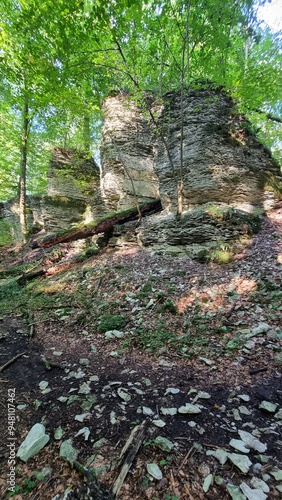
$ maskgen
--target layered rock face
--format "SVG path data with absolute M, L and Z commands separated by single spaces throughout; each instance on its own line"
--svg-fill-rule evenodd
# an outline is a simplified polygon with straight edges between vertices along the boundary
M 89 222 L 102 213 L 103 209 L 103 202 L 100 196 L 100 171 L 95 161 L 84 153 L 64 148 L 55 148 L 52 152 L 52 157 L 48 173 L 47 196 L 43 196 L 40 200 L 31 200 L 31 207 L 34 214 L 35 223 L 39 223 L 48 231 L 55 231 L 65 229 L 71 225 L 80 222 Z
M 248 130 L 249 125 L 245 119 L 234 112 L 234 102 L 226 94 L 209 89 L 188 91 L 183 100 L 183 108 L 181 104 L 181 97 L 179 93 L 172 93 L 164 96 L 164 103 L 159 118 L 159 125 L 166 139 L 169 148 L 169 154 L 163 143 L 159 138 L 155 164 L 155 169 L 159 179 L 160 191 L 163 207 L 168 211 L 175 211 L 177 207 L 177 184 L 180 180 L 182 169 L 183 187 L 183 210 L 209 203 L 226 206 L 231 206 L 248 211 L 252 211 L 254 207 L 263 207 L 267 209 L 272 204 L 273 196 L 264 189 L 265 172 L 269 172 L 278 175 L 279 170 L 264 147 L 254 139 L 253 135 Z M 181 170 L 181 147 L 183 159 Z M 183 132 L 181 141 L 181 131 L 183 127 Z
M 84 153 L 79 152 L 65 148 L 57 148 L 52 151 L 52 157 L 48 173 L 47 195 L 41 196 L 27 196 L 27 220 L 29 229 L 35 232 L 42 228 L 49 232 L 64 230 L 72 224 L 91 221 L 105 212 L 104 204 L 100 192 L 100 170 L 94 160 Z M 14 240 L 21 240 L 21 233 L 19 219 L 19 203 L 18 198 L 4 203 L 0 209 L 0 218 L 7 222 L 7 231 Z
M 271 207 L 275 201 L 275 193 L 268 187 L 270 178 L 281 183 L 281 175 L 278 167 L 267 150 L 255 138 L 250 131 L 250 125 L 243 116 L 236 114 L 233 101 L 226 93 L 209 88 L 186 91 L 182 102 L 180 92 L 166 94 L 161 101 L 151 101 L 150 108 L 155 117 L 155 123 L 149 123 L 148 100 L 142 111 L 129 97 L 122 95 L 108 98 L 105 103 L 102 148 L 102 189 L 106 204 L 110 208 L 118 209 L 136 205 L 136 198 L 141 202 L 160 195 L 164 214 L 145 219 L 138 231 L 139 244 L 161 248 L 174 247 L 176 254 L 179 248 L 189 254 L 203 253 L 217 242 L 234 241 L 258 228 L 258 214 Z M 183 217 L 176 217 L 178 205 L 178 185 L 183 181 L 182 197 Z
M 117 210 L 136 206 L 136 201 L 143 203 L 159 197 L 159 184 L 158 177 L 154 169 L 154 137 L 148 122 L 144 117 L 141 109 L 129 96 L 123 95 L 109 97 L 104 103 L 103 110 L 105 120 L 102 133 L 101 159 L 102 167 L 101 185 L 102 195 L 109 210 Z

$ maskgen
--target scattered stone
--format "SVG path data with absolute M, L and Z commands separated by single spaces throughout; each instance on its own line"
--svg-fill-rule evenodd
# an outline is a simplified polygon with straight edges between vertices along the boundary
M 203 485 L 203 491 L 206 493 L 209 489 L 211 485 L 213 482 L 213 475 L 211 472 L 205 479 Z
M 86 442 L 88 440 L 90 433 L 90 429 L 87 427 L 85 427 L 81 429 L 75 434 L 75 437 L 82 435 L 84 436 Z
M 223 465 L 226 463 L 228 456 L 228 452 L 222 449 L 218 449 L 214 450 L 208 450 L 206 453 L 207 456 L 213 456 L 218 460 L 221 465 Z
M 100 439 L 93 444 L 93 448 L 96 449 L 97 449 L 108 443 L 108 440 L 106 438 L 102 438 Z
M 248 500 L 265 500 L 268 498 L 267 497 L 261 489 L 251 489 L 247 484 L 243 482 L 240 486 L 241 489 L 246 496 Z
M 277 408 L 277 404 L 272 403 L 267 401 L 262 401 L 260 405 L 259 404 L 259 409 L 261 409 L 270 413 L 275 413 L 275 412 Z
M 239 406 L 239 408 L 238 409 L 241 414 L 246 415 L 251 415 L 251 411 L 247 408 L 244 406 Z
M 155 420 L 153 420 L 152 423 L 156 426 L 160 428 L 164 427 L 166 424 L 163 420 L 159 419 Z
M 239 468 L 242 472 L 246 474 L 249 470 L 252 464 L 252 463 L 247 456 L 233 453 L 228 453 L 228 457 L 232 462 L 233 464 Z
M 282 481 L 282 470 L 273 471 L 273 470 L 268 473 L 270 474 L 276 479 L 274 480 L 281 481 Z
M 246 499 L 245 495 L 243 495 L 238 487 L 234 485 L 229 483 L 226 487 L 228 492 L 233 500 L 246 500 Z
M 250 449 L 245 447 L 245 443 L 243 441 L 235 439 L 232 439 L 228 444 L 237 450 L 243 453 L 249 453 Z
M 72 439 L 68 439 L 68 440 L 62 442 L 61 446 L 60 447 L 60 456 L 67 461 L 72 463 L 73 462 L 77 459 L 78 452 L 77 451 L 72 445 Z
M 262 443 L 250 433 L 246 431 L 242 430 L 239 430 L 238 432 L 243 442 L 249 446 L 251 448 L 259 452 L 259 453 L 263 453 L 266 451 L 267 447 L 268 446 Z
M 89 383 L 85 382 L 80 386 L 78 393 L 80 394 L 84 394 L 85 395 L 90 393 L 91 391 L 91 387 L 90 389 Z
M 119 396 L 123 401 L 128 402 L 132 399 L 132 396 L 128 393 L 126 389 L 120 388 L 119 389 L 118 387 L 117 392 Z
M 245 402 L 249 402 L 250 400 L 250 396 L 246 394 L 245 394 L 238 395 L 239 398 Z
M 165 395 L 172 394 L 178 394 L 180 391 L 180 389 L 176 388 L 167 388 L 165 394 Z
M 90 364 L 90 360 L 87 358 L 81 358 L 79 361 L 79 363 L 83 366 L 89 366 Z
M 252 333 L 256 335 L 258 335 L 264 333 L 265 333 L 271 329 L 271 326 L 266 323 L 260 323 L 258 326 L 252 329 Z
M 146 469 L 147 467 L 147 472 L 154 478 L 158 480 L 162 479 L 163 475 L 161 470 L 160 469 L 157 464 L 153 463 L 149 463 L 151 464 L 147 464 Z
M 178 408 L 178 412 L 182 414 L 197 414 L 201 413 L 201 408 L 200 410 L 199 406 L 190 404 L 191 403 L 186 403 L 185 405 Z
M 18 450 L 17 455 L 22 461 L 26 462 L 32 457 L 38 453 L 48 442 L 50 438 L 45 432 L 45 427 L 40 423 L 36 423 L 30 430 L 24 441 L 23 441 Z
M 145 407 L 143 406 L 142 409 L 142 413 L 147 416 L 151 416 L 154 415 L 153 409 L 152 411 L 151 408 L 147 407 Z
M 56 428 L 54 432 L 54 439 L 56 440 L 60 440 L 63 436 L 65 433 L 65 432 L 61 426 L 60 426 Z
M 213 365 L 213 361 L 212 361 L 207 358 L 203 357 L 201 357 L 197 358 L 201 361 L 202 361 L 206 364 L 210 366 Z
M 116 338 L 118 338 L 119 339 L 124 337 L 125 335 L 125 333 L 117 330 L 110 330 L 105 333 L 105 338 L 106 340 L 110 340 Z
M 242 419 L 239 413 L 238 409 L 233 409 L 232 411 L 234 419 L 234 420 L 239 421 L 243 420 Z
M 110 421 L 112 425 L 115 425 L 119 423 L 119 421 L 116 417 L 116 413 L 113 411 L 111 411 L 110 416 Z
M 256 488 L 261 489 L 264 493 L 268 493 L 270 490 L 270 489 L 266 482 L 254 476 L 253 478 L 252 476 L 251 483 L 254 488 Z
M 275 414 L 275 418 L 279 420 L 282 420 L 282 409 L 281 409 Z
M 154 445 L 164 451 L 169 452 L 175 447 L 175 444 L 173 443 L 169 440 L 168 439 L 161 436 L 157 436 L 154 440 Z
M 166 408 L 162 407 L 161 406 L 160 411 L 163 415 L 170 415 L 172 416 L 177 414 L 177 408 Z
M 87 413 L 80 414 L 75 416 L 74 419 L 77 421 L 82 422 L 87 418 L 91 416 L 91 413 L 87 412 Z

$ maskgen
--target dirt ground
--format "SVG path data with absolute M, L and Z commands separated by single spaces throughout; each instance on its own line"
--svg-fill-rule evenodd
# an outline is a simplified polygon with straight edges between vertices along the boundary
M 281 322 L 282 300 L 282 207 L 278 206 L 264 219 L 261 232 L 253 238 L 248 247 L 226 265 L 196 263 L 187 258 L 162 256 L 134 247 L 92 257 L 83 262 L 69 261 L 72 248 L 66 245 L 39 258 L 51 271 L 18 289 L 1 311 L 0 324 L 1 371 L 0 376 L 1 410 L 1 469 L 0 490 L 3 498 L 53 499 L 62 498 L 67 488 L 76 490 L 87 480 L 62 456 L 62 445 L 70 440 L 79 463 L 94 471 L 100 485 L 111 491 L 127 454 L 122 455 L 122 450 L 133 429 L 146 420 L 145 435 L 120 489 L 119 499 L 181 499 L 282 498 L 282 326 Z M 9 491 L 9 436 L 8 416 L 15 407 L 16 451 L 34 424 L 42 422 L 50 439 L 44 448 L 26 463 L 16 457 L 15 491 Z M 22 250 L 18 253 L 2 250 L 0 269 L 4 270 L 22 262 L 37 261 L 40 251 Z M 253 445 L 243 452 L 237 448 L 243 430 L 248 432 L 265 446 Z M 249 458 L 248 466 L 239 467 L 234 454 Z M 147 464 L 155 464 L 162 475 L 154 478 Z M 117 327 L 106 329 L 107 323 L 112 318 L 117 318 Z M 3 278 L 0 284 L 4 293 L 10 282 Z M 216 453 L 226 451 L 226 460 L 220 460 Z M 197 413 L 186 412 L 189 403 Z M 3 365 L 19 355 L 8 367 Z M 160 443 L 159 436 L 170 441 Z

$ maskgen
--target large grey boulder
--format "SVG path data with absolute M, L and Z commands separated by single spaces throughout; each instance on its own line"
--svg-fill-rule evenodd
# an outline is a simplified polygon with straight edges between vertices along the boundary
M 30 430 L 24 441 L 23 441 L 18 450 L 17 455 L 22 461 L 26 462 L 40 451 L 48 442 L 50 438 L 45 432 L 45 426 L 37 422 Z

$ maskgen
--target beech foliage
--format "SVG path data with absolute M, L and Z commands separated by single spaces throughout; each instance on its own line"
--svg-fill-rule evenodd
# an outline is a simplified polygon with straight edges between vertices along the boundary
M 281 50 L 282 42 L 281 34 L 262 28 L 256 17 L 256 11 L 266 0 L 171 0 L 112 0 L 105 2 L 98 0 L 16 0 L 1 0 L 0 12 L 0 201 L 14 196 L 23 190 L 28 193 L 44 192 L 46 185 L 46 174 L 52 148 L 58 146 L 73 147 L 86 150 L 95 155 L 99 147 L 102 101 L 111 91 L 130 92 L 142 105 L 143 91 L 149 91 L 160 97 L 167 91 L 188 89 L 208 81 L 225 88 L 236 100 L 239 112 L 245 112 L 252 122 L 254 130 L 279 159 L 281 147 L 282 90 Z

